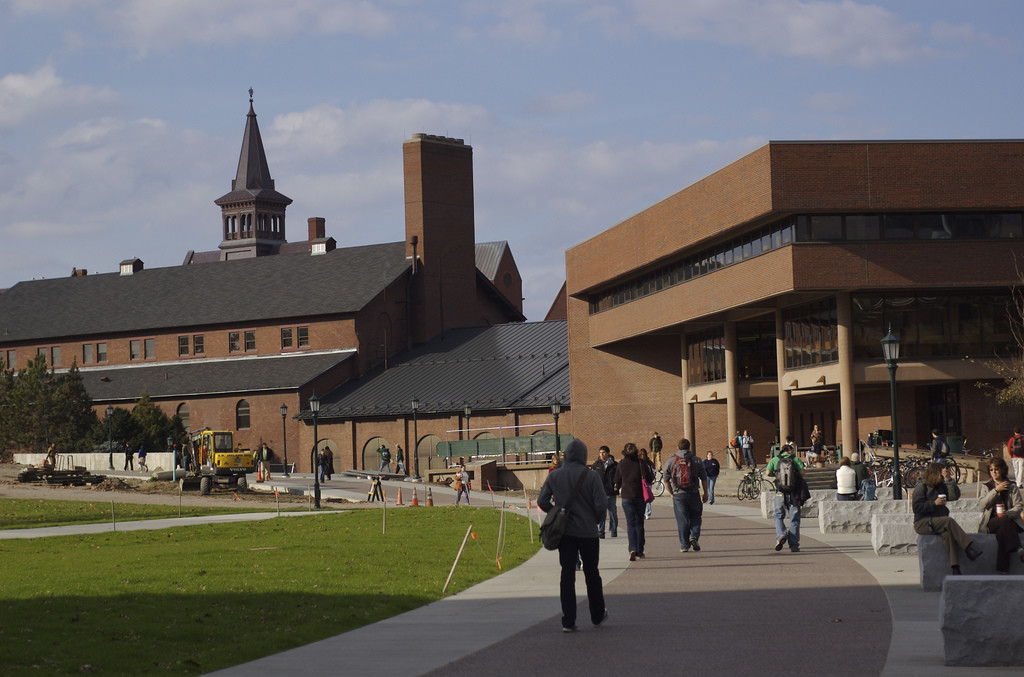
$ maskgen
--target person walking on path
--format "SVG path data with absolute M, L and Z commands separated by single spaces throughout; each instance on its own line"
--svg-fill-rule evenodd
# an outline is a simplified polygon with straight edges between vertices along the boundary
M 642 448 L 639 451 L 640 462 L 644 469 L 644 477 L 655 477 L 657 468 L 651 460 L 646 449 Z M 650 501 L 645 501 L 644 512 L 644 520 L 650 519 L 653 508 L 653 493 Z M 653 480 L 648 482 L 649 487 Z
M 803 479 L 804 464 L 795 456 L 793 447 L 785 444 L 780 451 L 779 455 L 772 458 L 767 465 L 766 474 L 774 479 L 776 486 L 773 515 L 776 529 L 776 541 L 775 550 L 780 551 L 788 543 L 791 552 L 799 552 L 800 509 L 805 498 L 804 493 L 806 486 Z M 788 528 L 786 522 L 787 518 L 789 522 Z
M 148 468 L 146 462 L 147 452 L 142 444 L 140 446 L 137 453 L 139 465 L 139 470 L 142 472 L 147 472 Z
M 931 431 L 932 438 L 929 444 L 929 449 L 931 453 L 931 459 L 933 463 L 938 463 L 945 465 L 950 450 L 948 445 L 936 428 Z
M 1024 529 L 1024 523 L 1021 519 L 1022 505 L 1022 497 L 1018 485 L 1008 479 L 1008 466 L 1003 458 L 992 458 L 989 463 L 988 468 L 991 479 L 983 485 L 989 490 L 982 501 L 983 515 L 979 530 L 982 533 L 995 533 L 997 545 L 996 568 L 998 573 L 1009 574 L 1009 556 L 1014 553 L 1024 564 L 1024 548 L 1021 547 L 1019 535 Z
M 461 497 L 465 494 L 466 505 L 470 505 L 470 476 L 466 469 L 465 464 L 462 464 L 459 469 L 455 474 L 454 485 L 456 492 L 455 506 L 459 505 Z
M 663 442 L 658 432 L 656 430 L 649 442 L 650 453 L 653 461 L 656 467 L 661 467 L 662 462 L 661 457 L 661 452 L 663 448 Z
M 396 447 L 396 472 L 402 474 L 406 474 L 406 470 L 404 462 L 404 451 L 399 443 Z
M 607 520 L 603 515 L 598 525 L 599 538 L 604 539 L 606 532 L 605 527 L 607 523 L 611 537 L 617 537 L 618 520 L 617 509 L 617 499 L 618 493 L 614 486 L 617 462 L 610 453 L 610 449 L 603 444 L 599 449 L 599 457 L 591 467 L 601 477 L 607 498 Z
M 270 472 L 270 463 L 272 452 L 266 444 L 265 442 L 261 442 L 259 453 L 259 460 L 262 476 L 265 481 L 271 479 Z
M 385 445 L 381 444 L 377 451 L 381 461 L 378 472 L 384 472 L 391 473 L 390 463 L 391 457 L 390 450 Z
M 125 441 L 124 451 L 125 457 L 125 461 L 123 470 L 127 471 L 129 468 L 134 472 L 134 453 L 129 443 Z
M 1024 482 L 1024 434 L 1022 434 L 1022 430 L 1019 426 L 1014 428 L 1013 435 L 1008 441 L 1007 446 L 1007 451 L 1011 457 L 1014 479 L 1018 485 Z
M 959 525 L 950 516 L 946 501 L 957 501 L 960 497 L 960 489 L 947 467 L 939 463 L 930 463 L 926 469 L 924 479 L 915 486 L 912 496 L 912 507 L 914 514 L 914 531 L 922 535 L 936 534 L 941 536 L 947 550 L 949 564 L 954 575 L 960 575 L 959 550 L 963 549 L 969 560 L 975 560 L 982 555 L 981 549 L 973 544 L 970 538 Z
M 709 497 L 708 504 L 714 504 L 715 500 L 714 491 L 720 471 L 720 463 L 715 459 L 712 451 L 706 452 L 706 459 L 703 461 L 708 483 L 708 493 Z
M 756 465 L 753 454 L 753 449 L 754 439 L 752 435 L 749 435 L 747 430 L 744 430 L 740 440 L 743 457 L 744 467 L 756 468 Z
M 708 480 L 704 464 L 691 452 L 689 439 L 683 438 L 678 441 L 678 451 L 664 463 L 663 472 L 668 490 L 672 496 L 681 552 L 688 552 L 691 548 L 698 553 L 701 548 L 699 542 L 701 533 L 703 506 L 709 499 Z M 703 489 L 703 496 L 698 492 Z
M 639 457 L 639 451 L 635 443 L 630 442 L 626 444 L 622 452 L 622 458 L 617 465 L 614 486 L 619 492 L 627 528 L 629 560 L 634 561 L 639 558 L 644 558 L 645 538 L 644 520 L 643 516 L 645 503 L 642 490 L 641 477 L 649 482 L 653 481 L 653 475 L 644 467 Z
M 566 527 L 558 548 L 560 568 L 560 592 L 562 632 L 576 632 L 577 603 L 575 585 L 577 563 L 581 561 L 586 585 L 589 611 L 592 623 L 596 626 L 607 620 L 602 581 L 599 570 L 599 557 L 600 549 L 597 526 L 607 510 L 607 495 L 600 477 L 586 468 L 587 448 L 581 440 L 574 439 L 565 447 L 564 464 L 550 473 L 543 484 L 537 499 L 538 507 L 545 512 L 563 507 L 576 492 L 568 508 Z

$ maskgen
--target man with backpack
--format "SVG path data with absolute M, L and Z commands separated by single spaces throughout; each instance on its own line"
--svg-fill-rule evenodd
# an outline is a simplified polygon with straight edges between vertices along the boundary
M 697 459 L 691 451 L 689 439 L 681 438 L 678 444 L 678 451 L 665 462 L 663 469 L 667 487 L 673 498 L 673 507 L 676 520 L 681 552 L 688 552 L 691 548 L 696 552 L 700 551 L 699 539 L 701 530 L 703 506 L 709 499 L 707 474 L 703 462 Z M 702 488 L 703 496 L 699 493 Z
M 802 491 L 803 481 L 802 477 L 804 468 L 803 464 L 794 454 L 793 447 L 787 444 L 781 448 L 779 455 L 772 458 L 767 465 L 766 472 L 768 476 L 774 478 L 776 489 L 774 500 L 774 518 L 777 536 L 775 551 L 781 551 L 788 541 L 791 552 L 799 552 L 799 539 L 800 511 L 803 501 Z M 790 521 L 787 529 L 786 520 Z
M 1024 433 L 1023 435 L 1020 426 L 1014 428 L 1013 436 L 1009 440 L 1007 444 L 1007 450 L 1010 456 L 1014 474 L 1014 478 L 1019 487 L 1024 480 Z

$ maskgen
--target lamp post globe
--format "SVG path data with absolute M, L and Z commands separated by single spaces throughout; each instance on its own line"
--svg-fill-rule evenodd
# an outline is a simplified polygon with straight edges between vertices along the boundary
M 283 455 L 283 460 L 284 466 L 283 475 L 286 477 L 291 477 L 288 470 L 287 451 L 286 421 L 288 410 L 287 404 L 282 404 L 280 408 L 282 419 L 283 437 L 282 435 Z
M 900 352 L 900 341 L 898 336 L 894 334 L 890 324 L 888 332 L 881 340 L 883 356 L 889 371 L 890 377 L 891 422 L 892 430 L 893 454 L 893 499 L 902 500 L 902 482 L 899 470 L 900 466 L 896 393 L 896 374 Z

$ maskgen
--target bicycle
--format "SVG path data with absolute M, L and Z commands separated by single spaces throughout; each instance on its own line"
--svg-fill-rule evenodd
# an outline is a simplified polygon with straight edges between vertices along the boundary
M 655 471 L 654 481 L 651 483 L 650 488 L 652 493 L 655 497 L 659 497 L 663 495 L 665 491 L 664 472 L 663 468 Z
M 770 492 L 774 491 L 774 484 L 766 478 L 760 468 L 755 467 L 754 469 L 745 474 L 738 485 L 737 496 L 739 500 L 749 499 L 752 500 L 758 500 L 762 492 Z

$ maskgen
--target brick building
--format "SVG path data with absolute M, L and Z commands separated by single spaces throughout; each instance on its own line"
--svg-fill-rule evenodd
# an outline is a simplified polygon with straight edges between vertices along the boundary
M 882 359 L 880 341 L 890 327 L 901 338 L 902 352 L 897 373 L 898 431 L 901 446 L 925 445 L 932 429 L 969 438 L 972 448 L 1004 444 L 1013 426 L 1024 423 L 1019 412 L 999 406 L 975 384 L 994 378 L 985 361 L 1015 350 L 1007 309 L 1024 251 L 1024 141 L 842 142 L 772 142 L 566 252 L 570 367 L 575 434 L 591 443 L 647 440 L 656 429 L 671 443 L 685 434 L 699 451 L 723 449 L 736 430 L 749 429 L 761 458 L 771 442 L 792 433 L 798 445 L 808 445 L 811 426 L 819 424 L 829 443 L 849 446 L 890 425 L 889 373 Z
M 312 439 L 311 427 L 296 419 L 314 393 L 322 395 L 399 354 L 455 328 L 522 322 L 522 280 L 507 242 L 475 243 L 472 148 L 460 140 L 417 133 L 403 145 L 406 217 L 402 240 L 360 247 L 340 247 L 326 232 L 326 219 L 309 218 L 307 239 L 288 243 L 286 209 L 292 200 L 275 189 L 251 101 L 237 171 L 229 192 L 215 201 L 221 209 L 218 250 L 187 253 L 182 266 L 148 270 L 138 258 L 122 262 L 118 273 L 90 275 L 77 268 L 69 278 L 21 282 L 0 294 L 0 360 L 19 370 L 41 353 L 57 371 L 77 364 L 100 417 L 108 404 L 131 408 L 144 391 L 169 415 L 179 414 L 188 429 L 205 427 L 235 430 L 242 447 L 251 448 L 264 441 L 279 452 L 285 443 L 305 470 Z M 343 446 L 362 450 L 359 440 L 347 440 Z M 281 405 L 288 406 L 288 418 L 283 420 Z

